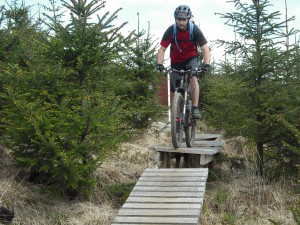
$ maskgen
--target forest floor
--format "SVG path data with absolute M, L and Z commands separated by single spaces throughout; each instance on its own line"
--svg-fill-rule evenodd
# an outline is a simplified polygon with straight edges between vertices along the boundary
M 109 225 L 115 217 L 119 209 L 126 200 L 131 189 L 146 168 L 155 168 L 159 167 L 155 160 L 155 153 L 148 150 L 148 146 L 155 144 L 171 144 L 169 128 L 164 129 L 166 124 L 157 122 L 152 128 L 141 133 L 122 145 L 120 151 L 102 164 L 100 168 L 95 172 L 96 185 L 90 199 L 86 200 L 81 199 L 69 200 L 65 198 L 56 198 L 46 193 L 42 193 L 40 187 L 15 178 L 19 172 L 15 167 L 14 163 L 5 149 L 0 149 L 0 205 L 15 209 L 15 218 L 11 224 L 32 225 L 36 224 L 41 225 Z M 255 153 L 255 146 L 247 141 L 242 137 L 238 137 L 225 140 L 221 155 L 210 165 L 205 197 L 200 220 L 202 225 L 217 225 L 221 224 L 236 225 L 266 225 L 270 224 L 291 225 L 296 225 L 291 209 L 299 198 L 296 194 L 297 182 L 286 178 L 283 170 L 282 176 L 275 181 L 266 181 L 255 175 Z M 206 133 L 215 133 L 212 129 L 206 128 Z

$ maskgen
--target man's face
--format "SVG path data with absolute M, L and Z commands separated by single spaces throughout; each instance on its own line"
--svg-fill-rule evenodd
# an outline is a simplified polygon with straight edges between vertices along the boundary
M 187 27 L 188 21 L 188 19 L 178 18 L 176 18 L 176 23 L 179 29 L 183 30 Z

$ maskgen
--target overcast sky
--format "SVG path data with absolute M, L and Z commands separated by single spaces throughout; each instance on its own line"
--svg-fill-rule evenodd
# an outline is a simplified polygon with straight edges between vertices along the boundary
M 223 24 L 226 22 L 214 13 L 223 13 L 232 12 L 234 9 L 234 4 L 230 3 L 225 0 L 144 0 L 107 0 L 105 8 L 99 11 L 100 16 L 107 11 L 113 12 L 119 8 L 123 8 L 118 14 L 118 19 L 113 23 L 120 24 L 128 20 L 128 23 L 123 30 L 125 33 L 138 28 L 137 17 L 137 13 L 139 13 L 140 25 L 140 29 L 147 29 L 149 20 L 151 26 L 150 31 L 159 42 L 163 34 L 167 27 L 174 23 L 174 19 L 173 14 L 176 7 L 184 4 L 188 5 L 191 9 L 195 19 L 196 24 L 201 26 L 200 28 L 211 45 L 215 39 L 233 40 L 234 34 L 229 26 Z M 300 23 L 300 5 L 299 0 L 286 0 L 288 8 L 288 17 L 296 16 L 295 22 L 289 24 L 292 27 L 299 29 Z M 282 18 L 284 19 L 285 11 L 285 0 L 271 0 L 269 1 L 273 6 L 268 9 L 272 12 L 279 10 L 282 14 Z M 218 59 L 222 58 L 223 53 L 223 49 L 218 49 L 215 47 L 212 52 L 213 58 Z M 45 0 L 22 0 L 28 5 L 34 5 L 39 2 L 45 4 L 48 2 Z M 242 2 L 251 3 L 253 0 L 242 0 Z
M 123 8 L 119 14 L 119 20 L 129 22 L 126 29 L 132 30 L 133 29 L 137 29 L 137 12 L 139 13 L 140 23 L 140 27 L 147 29 L 148 21 L 150 21 L 151 30 L 149 31 L 153 34 L 160 40 L 167 27 L 174 23 L 174 18 L 173 14 L 175 9 L 178 5 L 184 4 L 188 5 L 191 9 L 195 19 L 195 23 L 200 26 L 200 28 L 211 45 L 215 39 L 234 40 L 234 34 L 231 27 L 224 25 L 226 21 L 214 13 L 224 13 L 231 12 L 235 9 L 233 3 L 230 3 L 225 0 L 189 0 L 191 1 L 173 0 L 107 0 L 107 9 Z M 290 24 L 291 27 L 299 28 L 300 24 L 300 5 L 299 0 L 287 0 L 288 14 L 290 17 L 296 15 L 296 21 Z M 273 6 L 270 7 L 270 13 L 279 10 L 284 18 L 285 12 L 285 0 L 271 0 Z M 218 59 L 223 58 L 224 52 L 223 48 L 217 50 L 216 45 L 213 49 L 212 54 L 213 58 Z M 253 0 L 242 0 L 242 2 L 251 3 Z

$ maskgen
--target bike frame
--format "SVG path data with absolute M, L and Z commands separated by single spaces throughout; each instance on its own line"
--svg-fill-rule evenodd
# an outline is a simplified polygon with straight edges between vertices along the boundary
M 188 100 L 190 97 L 190 77 L 186 74 L 185 73 L 183 74 L 179 74 L 183 77 L 181 77 L 180 85 L 179 87 L 175 89 L 175 93 L 183 90 L 184 91 L 183 93 L 181 92 L 184 98 L 183 111 L 183 123 L 184 127 L 188 126 L 188 119 L 186 118 L 187 112 L 187 104 Z M 182 72 L 181 72 L 180 73 L 184 73 Z
M 171 68 L 167 72 L 172 71 L 178 73 L 181 78 L 179 87 L 175 89 L 173 101 L 172 105 L 171 122 L 171 131 L 172 141 L 174 148 L 180 147 L 183 140 L 183 133 L 185 133 L 185 139 L 187 147 L 192 147 L 194 142 L 195 136 L 196 119 L 192 119 L 192 102 L 190 90 L 190 80 L 192 76 L 192 70 L 176 70 Z

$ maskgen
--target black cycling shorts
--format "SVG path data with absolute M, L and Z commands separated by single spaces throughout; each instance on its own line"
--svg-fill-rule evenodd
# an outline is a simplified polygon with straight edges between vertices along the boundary
M 184 70 L 188 67 L 191 66 L 192 68 L 190 69 L 197 69 L 199 66 L 199 62 L 198 58 L 193 58 L 186 63 L 182 63 L 179 65 L 172 65 L 171 67 L 177 70 Z M 176 88 L 180 86 L 181 76 L 176 72 L 172 71 L 170 75 L 170 89 L 172 93 L 174 93 Z

